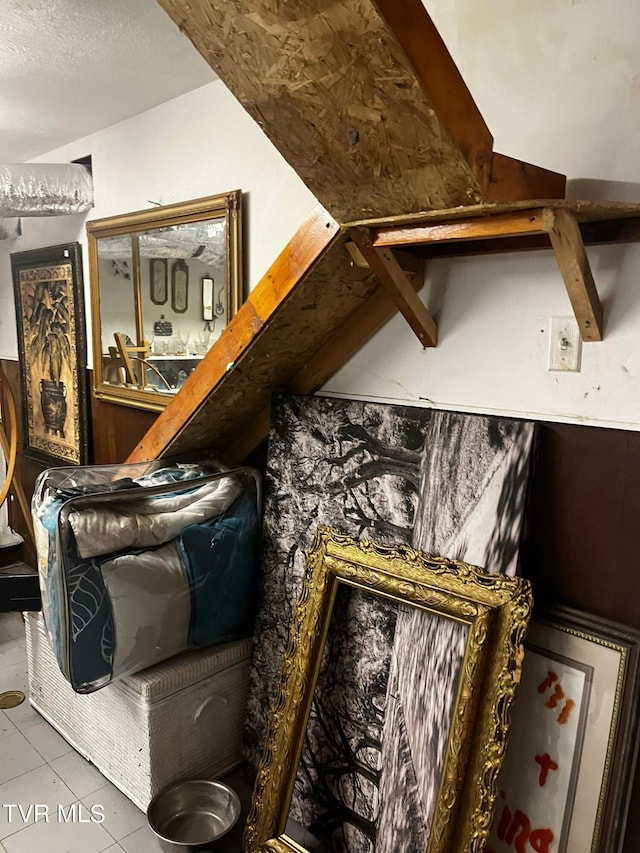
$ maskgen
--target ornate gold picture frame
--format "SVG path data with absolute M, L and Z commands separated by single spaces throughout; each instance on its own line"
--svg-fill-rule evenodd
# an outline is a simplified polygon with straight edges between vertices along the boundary
M 360 776 L 340 777 L 333 807 L 342 816 L 359 810 L 346 831 L 353 838 L 342 846 L 348 850 L 425 849 L 426 853 L 481 851 L 489 833 L 496 795 L 496 781 L 505 750 L 510 706 L 520 674 L 523 641 L 532 605 L 530 585 L 525 579 L 489 575 L 467 564 L 428 556 L 412 549 L 383 546 L 368 540 L 357 542 L 326 527 L 319 528 L 307 561 L 305 577 L 291 627 L 290 639 L 245 833 L 245 851 L 330 851 L 333 842 L 318 837 L 316 829 L 332 821 L 326 797 L 319 817 L 312 799 L 321 788 L 310 776 L 328 769 L 318 742 L 330 734 L 331 724 L 316 706 L 321 695 L 353 694 L 339 698 L 344 715 L 339 737 L 346 755 L 342 764 L 359 764 Z M 349 622 L 353 597 L 361 615 L 374 599 L 394 609 L 394 644 L 385 698 L 369 709 L 386 720 L 383 727 L 367 716 L 362 698 L 371 693 L 366 681 L 367 657 L 375 657 L 375 633 L 356 650 L 338 639 Z M 459 652 L 454 672 L 448 675 L 450 702 L 443 701 L 444 689 L 421 681 L 422 637 L 440 637 L 442 652 L 457 641 Z M 399 836 L 393 817 L 407 808 L 405 782 L 423 791 L 422 801 L 430 801 L 429 813 L 410 823 L 422 823 L 410 841 Z M 410 743 L 403 749 L 394 744 L 387 754 L 411 756 L 410 766 L 400 761 L 392 781 L 379 779 L 391 762 L 384 760 L 384 737 L 394 740 L 399 731 Z M 439 770 L 427 785 L 421 777 L 434 758 L 422 754 L 421 745 L 440 741 Z M 438 738 L 429 729 L 434 704 L 446 705 L 446 715 L 436 725 Z M 300 790 L 306 787 L 312 794 L 300 808 Z M 304 752 L 311 747 L 320 760 L 306 761 Z M 437 654 L 437 642 L 428 653 Z
M 88 460 L 86 346 L 81 247 L 77 242 L 11 254 L 23 407 L 23 453 L 25 457 L 45 465 L 86 464 Z

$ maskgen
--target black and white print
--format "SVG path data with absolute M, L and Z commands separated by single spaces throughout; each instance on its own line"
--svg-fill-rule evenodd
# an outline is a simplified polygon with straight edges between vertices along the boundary
M 280 395 L 274 398 L 265 494 L 263 585 L 250 682 L 245 745 L 246 769 L 255 773 L 279 674 L 293 608 L 316 525 L 329 525 L 353 537 L 403 545 L 482 566 L 492 572 L 515 573 L 531 457 L 533 424 L 511 420 L 365 402 Z M 318 846 L 305 842 L 308 849 L 357 853 L 424 852 L 439 783 L 466 640 L 466 627 L 410 607 L 397 607 L 370 593 L 344 591 L 335 607 L 289 813 L 292 825 L 299 824 Z

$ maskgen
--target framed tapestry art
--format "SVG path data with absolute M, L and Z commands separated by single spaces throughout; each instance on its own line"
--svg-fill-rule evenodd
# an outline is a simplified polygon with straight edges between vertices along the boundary
M 81 251 L 79 242 L 11 254 L 23 405 L 24 456 L 44 464 L 87 464 L 88 458 L 86 375 L 86 346 Z
M 618 625 L 568 608 L 557 608 L 543 619 L 533 620 L 528 634 L 521 683 L 514 706 L 509 746 L 499 781 L 500 796 L 486 853 L 620 853 L 637 751 L 636 737 L 638 710 L 640 634 Z
M 508 710 L 518 683 L 523 641 L 531 608 L 530 582 L 519 578 L 489 575 L 465 563 L 429 556 L 413 549 L 356 540 L 320 526 L 309 556 L 288 645 L 245 833 L 245 850 L 278 853 L 345 850 L 410 851 L 430 853 L 480 853 L 488 836 L 509 721 Z M 447 711 L 434 727 L 427 707 L 433 701 L 435 685 L 425 678 L 423 650 L 416 638 L 434 631 L 441 641 L 432 650 L 440 668 L 438 697 Z M 377 662 L 389 626 L 395 636 L 386 679 L 393 689 L 380 687 Z M 355 646 L 344 638 L 344 620 L 359 612 L 370 633 Z M 413 626 L 408 631 L 377 617 L 380 601 L 395 605 Z M 463 637 L 448 678 L 443 670 L 451 665 L 449 624 Z M 409 824 L 397 816 L 409 810 L 413 792 L 428 808 L 411 812 Z M 310 785 L 316 790 L 317 801 L 295 799 L 294 790 Z M 331 713 L 325 713 L 326 700 L 314 702 L 319 692 L 334 696 Z M 319 783 L 319 774 L 333 777 L 334 795 Z M 312 744 L 313 761 L 305 760 L 305 748 Z M 388 705 L 406 709 L 394 715 Z M 436 777 L 430 772 L 434 763 L 439 767 Z M 333 755 L 336 740 L 342 755 Z M 451 685 L 451 701 L 444 696 Z M 359 602 L 351 609 L 351 597 Z

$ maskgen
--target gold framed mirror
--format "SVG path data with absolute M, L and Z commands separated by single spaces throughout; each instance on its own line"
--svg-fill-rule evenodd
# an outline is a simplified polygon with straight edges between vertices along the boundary
M 160 412 L 204 357 L 238 309 L 242 301 L 241 190 L 218 195 L 87 222 L 90 272 L 94 391 L 95 396 L 107 401 Z

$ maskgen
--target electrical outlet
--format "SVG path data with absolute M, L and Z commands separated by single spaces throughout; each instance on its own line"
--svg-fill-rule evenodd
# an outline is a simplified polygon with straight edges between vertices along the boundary
M 573 316 L 558 316 L 550 318 L 550 328 L 549 371 L 570 371 L 579 372 L 581 363 L 581 352 L 582 342 L 577 322 Z

